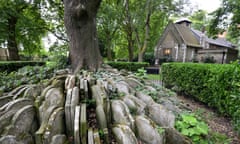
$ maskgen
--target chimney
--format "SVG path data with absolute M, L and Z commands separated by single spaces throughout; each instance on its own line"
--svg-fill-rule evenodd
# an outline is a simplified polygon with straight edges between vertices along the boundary
M 223 31 L 225 32 L 218 34 L 218 38 L 226 38 L 227 34 L 227 31 Z

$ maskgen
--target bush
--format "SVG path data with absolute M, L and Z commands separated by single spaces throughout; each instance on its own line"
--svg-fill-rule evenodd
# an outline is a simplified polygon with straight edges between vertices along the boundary
M 27 61 L 4 61 L 0 62 L 0 71 L 2 72 L 6 71 L 7 72 L 17 71 L 18 69 L 23 67 L 26 66 L 42 66 L 46 64 L 45 62 L 28 61 Z
M 186 94 L 194 97 L 210 106 L 217 108 L 220 113 L 232 116 L 236 126 L 240 133 L 240 74 L 239 76 L 240 71 L 240 67 L 237 63 L 233 64 L 227 64 L 223 65 L 219 64 L 211 64 L 177 63 L 167 63 L 162 65 L 162 71 L 163 81 L 166 87 L 175 87 L 178 92 L 182 92 Z
M 149 63 L 143 62 L 106 62 L 106 64 L 107 64 L 113 67 L 113 68 L 117 68 L 118 70 L 125 69 L 129 71 L 133 71 L 136 72 L 137 70 L 142 68 L 145 67 L 149 66 Z
M 0 78 L 1 76 L 0 83 L 0 91 L 4 92 L 8 92 L 17 87 L 24 84 L 35 84 L 50 78 L 53 76 L 53 69 L 48 67 L 38 66 L 26 66 L 24 67 L 19 69 L 18 71 L 14 71 L 10 73 L 4 72 L 0 72 Z

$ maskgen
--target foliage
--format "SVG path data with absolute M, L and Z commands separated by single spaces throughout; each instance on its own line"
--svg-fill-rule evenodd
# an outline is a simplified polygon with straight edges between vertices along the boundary
M 1 18 L 0 25 L 0 44 L 5 46 L 10 44 L 12 42 L 16 42 L 19 49 L 19 51 L 21 47 L 22 52 L 25 54 L 29 55 L 38 54 L 43 47 L 41 40 L 44 35 L 45 37 L 47 24 L 46 24 L 41 15 L 40 6 L 40 2 L 39 0 L 31 1 L 9 1 L 1 0 L 0 3 L 0 14 Z M 8 39 L 11 38 L 13 39 Z
M 237 44 L 238 40 L 239 42 L 240 34 L 240 24 L 239 26 L 240 17 L 239 12 L 240 14 L 240 1 L 232 0 L 224 0 L 219 8 L 210 15 L 212 15 L 212 19 L 210 23 L 209 31 L 211 35 L 216 36 L 220 33 L 227 31 L 228 33 L 228 38 L 232 41 Z
M 198 30 L 203 31 L 207 30 L 208 19 L 207 18 L 207 12 L 203 10 L 198 10 L 200 11 L 197 11 L 191 15 L 190 19 L 192 22 L 191 26 L 195 29 Z
M 45 65 L 45 62 L 29 61 L 2 61 L 4 62 L 0 62 L 0 72 L 4 72 L 5 71 L 7 72 L 18 71 L 16 70 L 25 66 L 36 66 L 36 65 L 40 66 Z
M 145 62 L 147 62 L 151 65 L 154 65 L 154 61 L 155 63 L 154 59 L 154 55 L 153 51 L 151 52 L 146 52 L 143 58 L 144 63 Z
M 147 77 L 147 75 L 146 70 L 142 67 L 142 68 L 136 70 L 138 71 L 134 74 L 138 77 L 143 78 L 143 79 Z
M 107 55 L 109 61 L 109 55 L 111 55 L 113 59 L 125 58 L 130 60 L 131 52 L 133 52 L 133 58 L 138 54 L 145 43 L 147 43 L 147 47 L 146 52 L 151 52 L 156 44 L 157 40 L 167 24 L 169 20 L 169 16 L 180 11 L 181 10 L 180 6 L 183 3 L 176 3 L 182 0 L 175 1 L 171 0 L 156 1 L 154 0 L 147 0 L 139 1 L 135 0 L 117 1 L 102 1 L 100 9 L 98 14 L 97 23 L 100 41 L 104 44 L 105 56 Z M 146 29 L 149 24 L 149 33 Z M 150 36 L 145 36 L 147 32 Z M 107 50 L 111 50 L 108 53 Z
M 69 64 L 68 54 L 67 50 L 68 52 L 68 45 L 66 44 L 61 44 L 55 43 L 49 48 L 50 58 L 51 63 L 52 61 L 51 66 L 54 67 L 56 68 L 54 69 L 62 69 L 66 68 Z
M 240 128 L 240 121 L 239 123 L 240 115 L 239 107 L 240 103 L 240 74 L 239 76 L 240 70 L 240 65 L 236 62 L 232 64 L 226 64 L 222 65 L 218 64 L 212 64 L 176 63 L 167 63 L 162 65 L 162 72 L 163 80 L 164 84 L 168 87 L 175 87 L 175 90 L 185 93 L 185 94 L 193 96 L 202 102 L 206 103 L 210 106 L 217 108 L 219 112 L 225 115 L 230 115 L 233 119 L 235 125 L 239 132 Z
M 57 40 L 62 42 L 65 43 L 69 41 L 67 37 L 67 36 L 64 25 L 64 6 L 62 2 L 64 2 L 61 0 L 42 0 L 42 3 L 41 3 L 43 19 L 45 20 L 48 25 L 47 31 L 48 29 L 49 34 L 52 34 Z
M 118 70 L 123 69 L 125 69 L 131 71 L 136 71 L 141 68 L 143 67 L 147 67 L 149 64 L 145 62 L 140 62 L 142 63 L 138 62 L 106 62 L 106 64 L 107 64 L 113 67 L 113 68 L 117 68 Z
M 44 80 L 44 79 L 48 79 L 52 77 L 53 75 L 53 69 L 49 68 L 50 67 L 38 66 L 26 66 L 22 68 L 21 68 L 17 71 L 16 72 L 14 71 L 10 73 L 2 72 L 0 72 L 0 78 L 1 76 L 0 83 L 0 90 L 4 91 L 2 92 L 7 92 L 21 85 L 28 84 L 35 84 L 40 82 Z
M 182 133 L 183 135 L 187 136 L 192 139 L 193 142 L 196 143 L 204 144 L 208 144 L 208 142 L 205 138 L 205 137 L 208 133 L 209 129 L 207 124 L 204 122 L 199 120 L 192 114 L 182 114 L 180 118 L 176 123 L 175 125 L 176 129 Z

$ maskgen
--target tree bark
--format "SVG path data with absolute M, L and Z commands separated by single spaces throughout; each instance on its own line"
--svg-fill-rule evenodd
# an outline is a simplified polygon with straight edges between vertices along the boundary
M 133 61 L 134 55 L 134 53 L 133 44 L 134 46 L 133 33 L 132 18 L 130 14 L 129 5 L 129 0 L 126 0 L 125 8 L 126 12 L 126 24 L 125 28 L 126 26 L 125 30 L 127 35 L 128 47 L 129 60 L 130 62 Z
M 8 31 L 9 33 L 7 41 L 7 46 L 9 54 L 9 58 L 7 59 L 12 60 L 20 60 L 19 54 L 18 53 L 18 49 L 16 39 L 16 34 L 15 30 L 17 22 L 17 17 L 13 16 L 11 16 L 10 18 L 9 16 L 8 23 Z
M 147 6 L 146 20 L 145 27 L 145 35 L 144 40 L 142 48 L 140 44 L 140 39 L 139 39 L 137 31 L 136 33 L 138 40 L 139 45 L 138 43 L 139 50 L 138 55 L 138 62 L 143 62 L 143 57 L 146 51 L 148 43 L 150 30 L 150 26 L 151 12 L 150 3 L 151 5 L 151 0 L 147 0 L 146 4 Z
M 74 73 L 78 72 L 81 69 L 87 69 L 92 71 L 96 71 L 100 66 L 102 62 L 102 60 L 99 49 L 97 36 L 96 29 L 96 17 L 97 11 L 101 2 L 101 0 L 64 0 L 64 21 L 66 29 L 67 34 L 69 38 L 70 44 L 70 62 Z

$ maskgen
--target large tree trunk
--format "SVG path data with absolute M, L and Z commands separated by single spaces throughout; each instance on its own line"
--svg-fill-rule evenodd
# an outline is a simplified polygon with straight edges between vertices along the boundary
M 18 49 L 16 39 L 16 35 L 15 30 L 17 21 L 17 17 L 13 16 L 11 16 L 10 18 L 9 16 L 8 23 L 8 29 L 9 33 L 7 41 L 7 46 L 9 54 L 9 58 L 7 59 L 12 60 L 19 60 L 20 58 L 18 53 Z
M 97 36 L 96 31 L 96 16 L 98 8 L 101 2 L 101 0 L 64 0 L 64 21 L 68 37 L 69 37 L 70 43 L 70 60 L 72 67 L 74 73 L 78 72 L 81 69 L 86 69 L 90 70 L 95 71 L 99 68 L 102 62 L 102 60 L 99 49 Z

